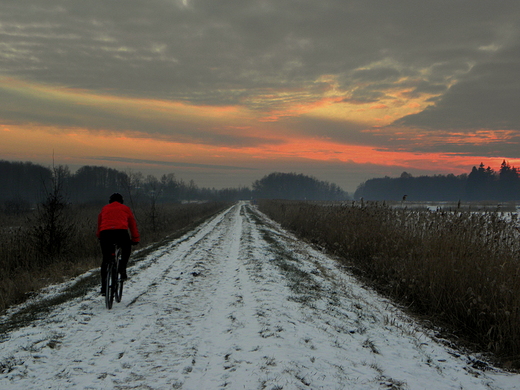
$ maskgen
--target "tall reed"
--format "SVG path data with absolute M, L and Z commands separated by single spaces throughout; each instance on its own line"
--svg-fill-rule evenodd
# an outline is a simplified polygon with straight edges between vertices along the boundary
M 258 206 L 263 212 L 300 236 L 327 249 L 353 267 L 354 271 L 373 281 L 377 288 L 411 307 L 418 313 L 429 316 L 435 321 L 460 332 L 468 340 L 478 343 L 481 348 L 494 353 L 515 367 L 520 369 L 520 243 L 515 214 L 505 215 L 498 212 L 487 212 L 412 210 L 401 208 L 392 208 L 380 203 L 316 204 L 304 202 L 274 201 L 261 201 Z

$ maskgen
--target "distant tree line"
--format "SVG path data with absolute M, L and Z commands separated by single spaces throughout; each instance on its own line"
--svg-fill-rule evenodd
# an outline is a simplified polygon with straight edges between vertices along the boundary
M 52 173 L 50 169 L 45 167 L 28 162 L 23 163 L 3 161 L 0 160 L 0 198 L 2 202 L 12 203 L 11 207 L 23 207 L 24 203 L 30 204 L 41 200 L 44 195 L 44 191 L 45 185 L 49 185 L 51 181 Z
M 198 187 L 193 180 L 188 183 L 176 178 L 175 173 L 165 174 L 160 177 L 130 171 L 126 172 L 101 166 L 84 166 L 72 173 L 68 166 L 61 165 L 50 168 L 28 162 L 12 162 L 0 160 L 0 203 L 7 212 L 18 213 L 46 200 L 59 183 L 60 195 L 65 197 L 68 202 L 76 204 L 91 203 L 105 204 L 109 195 L 114 192 L 122 192 L 130 204 L 146 203 L 151 206 L 153 211 L 156 204 L 189 201 L 234 201 L 242 199 L 265 198 L 324 200 L 333 200 L 348 199 L 348 194 L 337 186 L 302 174 L 290 173 L 273 173 L 253 183 L 252 189 L 247 187 L 216 189 Z
M 399 178 L 393 178 L 387 177 L 370 179 L 360 185 L 353 196 L 357 199 L 374 200 L 402 200 L 404 196 L 407 200 L 424 201 L 456 201 L 460 200 L 469 201 L 513 201 L 520 200 L 520 171 L 504 160 L 501 165 L 499 170 L 495 171 L 481 163 L 478 168 L 474 166 L 469 174 L 463 174 L 456 176 L 452 174 L 445 175 L 423 176 L 415 177 L 404 171 Z
M 317 180 L 317 179 L 302 174 L 272 173 L 263 178 L 254 182 L 252 186 L 256 198 L 269 199 L 306 200 L 342 200 L 349 199 L 348 194 L 335 184 Z

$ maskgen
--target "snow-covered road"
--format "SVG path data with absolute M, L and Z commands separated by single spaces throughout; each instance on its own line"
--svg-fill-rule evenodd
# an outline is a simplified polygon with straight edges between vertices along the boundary
M 218 389 L 436 389 L 520 389 L 520 376 L 491 369 L 477 370 L 475 358 L 461 354 L 436 342 L 389 301 L 366 289 L 339 267 L 334 260 L 306 245 L 268 219 L 247 203 L 239 203 L 177 240 L 149 255 L 130 269 L 123 300 L 108 312 L 97 289 L 78 299 L 68 301 L 28 326 L 5 333 L 0 342 L 0 389 L 180 389 L 195 390 Z M 54 286 L 32 300 L 43 300 L 59 293 L 61 286 Z M 19 308 L 13 308 L 1 321 L 6 321 Z

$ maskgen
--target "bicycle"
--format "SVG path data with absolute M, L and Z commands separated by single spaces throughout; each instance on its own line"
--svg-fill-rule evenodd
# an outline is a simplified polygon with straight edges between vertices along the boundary
M 122 300 L 123 286 L 123 281 L 120 274 L 118 270 L 120 261 L 121 261 L 122 251 L 119 245 L 115 244 L 113 256 L 111 260 L 107 266 L 107 274 L 105 282 L 106 290 L 105 301 L 107 309 L 112 309 L 114 298 L 118 304 Z

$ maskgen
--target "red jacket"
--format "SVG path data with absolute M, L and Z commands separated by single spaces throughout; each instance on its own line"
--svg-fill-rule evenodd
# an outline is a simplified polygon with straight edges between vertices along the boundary
M 102 230 L 125 229 L 129 229 L 131 234 L 131 240 L 134 242 L 139 242 L 140 238 L 135 218 L 130 208 L 127 206 L 118 202 L 113 202 L 103 207 L 98 216 L 98 225 L 96 234 L 98 238 L 100 233 Z

